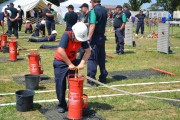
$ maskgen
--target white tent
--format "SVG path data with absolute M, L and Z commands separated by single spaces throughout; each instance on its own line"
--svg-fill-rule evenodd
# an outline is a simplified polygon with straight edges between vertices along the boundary
M 80 10 L 79 6 L 80 7 L 83 3 L 87 3 L 90 7 L 90 0 L 68 0 L 68 1 L 60 3 L 60 8 L 62 12 L 62 16 L 64 17 L 67 11 L 67 8 L 66 7 L 71 4 L 72 5 L 74 6 L 74 11 L 76 12 Z
M 4 11 L 4 10 L 7 6 L 8 4 L 13 3 L 14 3 L 16 9 L 19 4 L 24 11 L 25 15 L 26 18 L 26 13 L 34 8 L 39 8 L 43 10 L 47 7 L 47 5 L 46 7 L 47 3 L 50 3 L 46 0 L 8 0 L 8 1 L 1 4 L 0 5 L 0 11 Z M 56 17 L 59 19 L 61 18 L 61 12 L 60 10 L 56 5 L 52 4 L 52 8 L 56 11 L 57 15 Z

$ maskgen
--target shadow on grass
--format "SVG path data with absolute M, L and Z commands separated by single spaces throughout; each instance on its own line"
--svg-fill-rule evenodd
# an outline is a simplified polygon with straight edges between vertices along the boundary
M 125 51 L 124 54 L 135 54 L 137 52 L 131 51 Z

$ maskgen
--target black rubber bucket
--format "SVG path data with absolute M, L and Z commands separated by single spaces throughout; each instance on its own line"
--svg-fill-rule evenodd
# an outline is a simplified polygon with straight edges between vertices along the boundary
M 31 74 L 27 74 L 26 76 L 25 74 L 25 79 L 26 89 L 34 90 L 38 89 L 39 85 L 40 77 L 40 75 Z
M 34 91 L 30 90 L 18 90 L 20 91 L 16 91 L 16 107 L 17 111 L 24 112 L 29 111 L 33 109 L 33 100 L 35 93 Z

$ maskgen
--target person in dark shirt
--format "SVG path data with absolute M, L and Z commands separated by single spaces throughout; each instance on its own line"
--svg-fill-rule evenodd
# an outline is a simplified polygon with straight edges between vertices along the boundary
M 29 40 L 27 41 L 32 42 L 50 42 L 59 41 L 59 39 L 56 40 L 57 32 L 56 30 L 53 30 L 51 35 L 49 37 L 35 38 L 29 38 Z
M 22 27 L 24 15 L 24 11 L 22 10 L 20 5 L 19 4 L 17 9 L 19 13 L 19 15 L 18 22 L 19 30 L 20 32 Z
M 99 64 L 100 72 L 99 81 L 103 83 L 106 83 L 106 78 L 108 74 L 107 70 L 106 69 L 105 61 L 106 57 L 105 48 L 105 30 L 107 22 L 107 9 L 100 4 L 101 2 L 101 0 L 91 0 L 92 10 L 91 8 L 89 19 L 89 28 L 88 39 L 90 43 L 91 49 L 92 47 L 91 54 L 91 55 L 88 61 L 87 74 L 87 76 L 92 77 L 90 78 L 96 79 L 97 67 Z M 97 86 L 97 84 L 89 80 L 88 79 L 88 84 L 95 87 Z
M 4 21 L 5 13 L 4 12 L 0 12 L 0 26 L 2 27 L 2 31 L 4 35 Z
M 129 9 L 128 10 L 128 6 L 124 5 L 123 9 L 125 10 L 123 11 L 125 14 L 127 19 L 129 20 L 131 16 L 131 13 Z
M 37 37 L 39 36 L 39 31 L 44 37 L 45 35 L 45 20 L 42 20 L 40 24 L 38 24 L 40 23 L 36 24 L 36 27 L 32 35 L 32 36 Z
M 83 22 L 84 22 L 88 28 L 89 24 L 89 5 L 86 3 L 85 3 L 80 6 L 80 7 L 83 14 L 84 15 L 82 23 Z
M 144 20 L 146 16 L 145 13 L 144 15 L 142 10 L 140 10 L 139 14 L 135 15 L 135 16 L 138 20 L 137 24 L 135 37 L 137 38 L 138 36 L 139 30 L 141 27 L 141 31 L 142 37 L 141 38 L 145 37 L 143 36 L 144 32 Z
M 17 40 L 18 38 L 18 23 L 19 13 L 15 7 L 14 9 L 14 4 L 12 3 L 10 3 L 10 7 L 5 10 L 10 10 L 12 14 L 11 15 L 10 17 L 9 15 L 8 22 L 8 33 L 11 37 L 12 32 L 12 28 L 14 31 L 14 35 L 16 38 Z
M 51 35 L 51 31 L 55 30 L 55 20 L 54 19 L 55 13 L 54 9 L 51 8 L 51 5 L 53 4 L 49 3 L 47 5 L 48 8 L 44 10 L 44 11 L 46 18 L 46 25 L 48 33 L 48 35 Z
M 66 31 L 72 31 L 72 26 L 76 24 L 78 20 L 78 16 L 77 13 L 74 12 L 74 6 L 72 5 L 70 5 L 66 8 L 68 8 L 68 13 L 65 14 L 64 20 L 66 23 Z
M 126 16 L 122 9 L 122 6 L 120 5 L 119 4 L 116 8 L 117 13 L 114 19 L 114 23 L 113 27 L 114 26 L 116 41 L 116 53 L 119 54 L 124 54 L 124 40 L 125 34 L 124 36 L 125 27 L 127 20 Z

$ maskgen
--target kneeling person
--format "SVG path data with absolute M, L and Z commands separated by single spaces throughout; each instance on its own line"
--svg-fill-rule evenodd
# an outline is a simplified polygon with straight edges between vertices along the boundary
M 25 26 L 25 33 L 28 33 L 26 32 L 32 33 L 32 29 L 33 29 L 31 22 L 28 20 L 27 19 Z
M 36 38 L 29 38 L 29 42 L 50 42 L 59 41 L 59 39 L 56 40 L 57 32 L 56 30 L 53 30 L 52 33 L 48 39 L 48 37 Z
M 43 35 L 41 36 L 45 36 L 45 20 L 42 20 L 40 24 L 39 23 L 37 24 L 35 29 L 32 35 L 32 36 L 37 37 L 39 36 L 39 32 Z
M 59 101 L 58 108 L 58 112 L 64 113 L 67 109 L 67 104 L 65 100 L 66 82 L 66 78 L 70 72 L 75 72 L 70 70 L 80 69 L 79 70 L 83 69 L 91 53 L 90 50 L 89 45 L 87 41 L 88 40 L 87 35 L 88 31 L 87 27 L 84 23 L 80 22 L 78 23 L 77 23 L 72 27 L 72 31 L 66 31 L 63 35 L 60 42 L 59 46 L 56 51 L 55 53 L 55 57 L 53 65 L 54 66 L 54 70 L 56 85 L 56 91 L 57 97 Z M 78 61 L 76 58 L 77 53 L 80 47 L 82 47 L 85 51 L 85 53 L 81 61 Z

